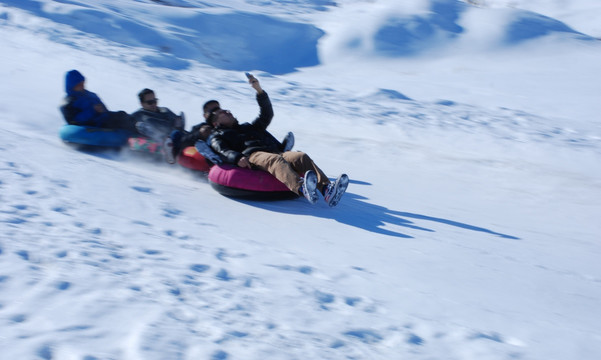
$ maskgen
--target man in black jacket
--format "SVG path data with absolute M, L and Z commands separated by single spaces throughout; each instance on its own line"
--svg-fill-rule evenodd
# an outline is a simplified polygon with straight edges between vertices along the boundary
M 165 150 L 164 154 L 167 161 L 172 164 L 175 163 L 177 157 L 184 148 L 194 145 L 198 152 L 213 164 L 218 164 L 223 163 L 221 159 L 212 149 L 207 142 L 209 137 L 214 129 L 209 123 L 208 120 L 212 113 L 216 112 L 221 109 L 220 104 L 217 100 L 209 100 L 203 106 L 203 114 L 205 121 L 198 124 L 192 127 L 191 131 L 179 130 L 173 131 L 165 140 L 163 144 Z M 289 132 L 281 143 L 269 133 L 266 134 L 272 142 L 277 143 L 281 152 L 289 151 L 293 148 L 295 139 L 293 133 Z
M 260 108 L 260 114 L 253 122 L 240 124 L 230 111 L 219 108 L 208 115 L 207 120 L 215 129 L 209 140 L 212 148 L 219 154 L 224 161 L 241 167 L 257 169 L 267 171 L 287 186 L 290 190 L 303 196 L 312 204 L 318 200 L 318 191 L 322 193 L 328 205 L 335 206 L 346 189 L 348 182 L 348 176 L 344 173 L 332 184 L 328 178 L 311 159 L 305 152 L 281 151 L 281 145 L 266 129 L 271 122 L 274 114 L 270 100 L 267 94 L 261 87 L 258 80 L 250 74 L 249 82 L 257 93 L 256 97 Z M 305 174 L 302 179 L 299 174 Z
M 185 126 L 185 119 L 182 111 L 179 116 L 172 112 L 169 108 L 158 106 L 158 100 L 153 90 L 146 88 L 139 92 L 138 96 L 141 106 L 141 108 L 132 114 L 136 121 L 136 126 L 139 132 L 152 139 L 161 142 L 174 130 L 183 130 Z

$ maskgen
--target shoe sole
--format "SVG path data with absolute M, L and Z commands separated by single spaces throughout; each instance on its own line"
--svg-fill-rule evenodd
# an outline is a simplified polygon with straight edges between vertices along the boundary
M 332 197 L 328 202 L 328 206 L 332 207 L 336 206 L 339 202 L 341 198 L 344 194 L 348 186 L 349 180 L 348 176 L 346 174 L 342 174 L 334 183 L 335 191 L 334 195 L 332 195 Z
M 305 184 L 303 185 L 304 189 L 303 190 L 305 194 L 310 194 L 314 193 L 317 185 L 317 177 L 316 173 L 310 170 L 305 173 L 305 179 L 304 177 Z M 306 195 L 305 197 L 311 204 L 315 204 L 317 202 L 317 198 L 313 199 L 309 198 L 308 199 Z M 306 186 L 306 185 L 310 185 L 311 186 Z
M 294 146 L 295 141 L 294 136 L 292 132 L 289 132 L 286 136 L 283 141 L 284 145 L 283 152 L 291 151 Z

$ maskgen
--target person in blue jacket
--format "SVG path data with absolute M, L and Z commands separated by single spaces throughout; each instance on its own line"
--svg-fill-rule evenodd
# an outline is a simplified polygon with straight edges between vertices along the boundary
M 108 110 L 97 94 L 85 89 L 85 78 L 78 70 L 72 70 L 66 73 L 65 82 L 65 88 L 67 95 L 65 98 L 65 102 L 61 107 L 61 111 L 67 123 L 73 125 L 89 126 L 105 128 L 113 128 L 124 129 L 137 134 L 136 124 L 136 120 L 124 111 L 113 112 Z

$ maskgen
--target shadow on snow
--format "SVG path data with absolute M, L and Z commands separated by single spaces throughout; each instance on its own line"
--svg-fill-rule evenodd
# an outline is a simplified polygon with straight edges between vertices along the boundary
M 383 228 L 388 225 L 428 232 L 435 232 L 435 230 L 416 224 L 416 221 L 428 221 L 468 230 L 492 235 L 511 240 L 517 240 L 521 238 L 496 232 L 489 229 L 452 220 L 420 214 L 395 210 L 363 201 L 364 197 L 347 191 L 337 208 L 328 208 L 321 200 L 315 205 L 308 204 L 302 197 L 295 200 L 270 202 L 233 199 L 241 203 L 271 211 L 292 214 L 330 218 L 340 223 L 363 229 L 370 232 L 383 235 L 402 238 L 415 238 L 401 232 Z

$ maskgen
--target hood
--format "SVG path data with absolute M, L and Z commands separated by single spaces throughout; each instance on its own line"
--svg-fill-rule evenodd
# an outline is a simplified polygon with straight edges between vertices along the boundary
M 66 73 L 65 86 L 66 93 L 70 95 L 73 91 L 73 87 L 86 79 L 84 77 L 79 71 L 75 70 L 72 70 Z

